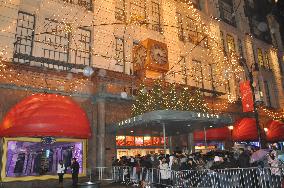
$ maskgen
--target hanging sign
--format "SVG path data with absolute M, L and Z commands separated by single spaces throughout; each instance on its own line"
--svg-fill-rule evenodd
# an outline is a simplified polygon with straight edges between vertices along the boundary
M 240 84 L 240 89 L 242 100 L 243 112 L 252 112 L 254 109 L 253 95 L 252 92 L 250 85 L 250 81 L 246 81 L 241 83 Z

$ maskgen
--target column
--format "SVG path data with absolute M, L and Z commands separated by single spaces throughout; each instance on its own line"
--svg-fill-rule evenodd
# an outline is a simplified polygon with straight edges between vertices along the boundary
M 98 99 L 97 102 L 97 124 L 98 122 L 97 131 L 97 167 L 105 167 L 105 100 L 103 99 Z
M 188 147 L 189 153 L 191 153 L 195 152 L 194 141 L 193 131 L 192 133 L 191 131 L 188 135 Z

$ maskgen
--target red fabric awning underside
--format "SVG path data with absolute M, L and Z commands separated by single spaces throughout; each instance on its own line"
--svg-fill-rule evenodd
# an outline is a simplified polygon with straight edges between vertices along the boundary
M 209 141 L 222 141 L 229 140 L 230 138 L 230 130 L 226 127 L 220 127 L 222 128 L 217 128 L 207 129 L 206 132 L 206 140 Z M 194 132 L 194 141 L 204 141 L 205 139 L 205 135 L 204 131 L 196 131 L 198 132 Z
M 36 94 L 26 98 L 13 107 L 6 115 L 1 123 L 0 128 L 0 137 L 38 137 L 47 136 L 58 137 L 81 138 L 88 138 L 91 133 L 88 119 L 85 113 L 78 104 L 77 104 L 69 97 L 62 96 L 53 94 Z
M 267 125 L 268 130 L 266 135 L 267 141 L 272 142 L 284 141 L 284 123 L 279 121 L 272 120 L 268 122 Z
M 253 118 L 242 118 L 235 123 L 234 128 L 232 134 L 233 140 L 236 141 L 257 141 L 258 139 L 258 137 L 256 125 L 256 120 Z

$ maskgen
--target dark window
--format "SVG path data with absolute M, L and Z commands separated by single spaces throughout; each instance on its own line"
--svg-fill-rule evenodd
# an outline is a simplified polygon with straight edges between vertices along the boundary
M 71 38 L 71 34 L 68 29 L 71 27 L 67 24 L 61 23 L 51 19 L 46 18 L 48 19 L 45 19 L 44 28 L 45 32 L 41 36 L 43 39 L 43 41 L 37 41 L 41 43 L 42 43 L 41 48 L 41 55 L 45 58 L 55 60 L 61 62 L 68 63 L 69 57 L 69 41 Z M 53 64 L 49 62 L 43 62 L 42 66 L 45 66 L 51 68 L 56 68 L 63 69 L 65 70 L 66 68 L 61 66 L 59 67 L 54 67 L 54 64 Z
M 76 35 L 73 35 L 73 39 L 72 41 L 75 45 L 75 49 L 73 50 L 71 50 L 71 56 L 70 63 L 75 64 L 80 64 L 88 66 L 92 65 L 91 64 L 91 33 L 89 30 L 78 28 L 80 29 L 77 29 Z
M 271 107 L 271 99 L 269 86 L 267 81 L 264 81 L 265 92 L 266 96 L 266 105 L 269 107 Z
M 124 22 L 126 18 L 125 9 L 125 0 L 118 0 L 116 1 L 115 14 L 115 18 L 120 21 L 123 21 Z
M 92 0 L 63 0 L 64 2 L 76 5 L 78 5 L 87 9 L 88 10 L 92 10 Z
M 130 12 L 131 20 L 133 21 L 137 21 L 141 23 L 141 22 L 145 22 L 147 21 L 146 18 L 146 4 L 145 0 L 136 0 L 135 2 L 131 1 L 130 6 Z
M 219 0 L 219 4 L 220 18 L 227 23 L 231 25 L 236 26 L 236 21 L 234 16 L 233 15 L 233 4 L 232 0 Z
M 239 53 L 240 57 L 244 57 L 243 46 L 242 47 L 242 42 L 239 38 L 238 41 Z
M 183 19 L 181 14 L 180 13 L 176 13 L 177 17 L 178 25 L 178 36 L 181 41 L 184 41 L 185 40 L 184 33 Z
M 116 37 L 115 42 L 115 46 L 116 44 L 115 48 L 116 56 L 117 64 L 119 65 L 123 65 L 124 63 L 124 39 Z
M 156 31 L 160 32 L 162 31 L 161 26 L 161 19 L 160 6 L 159 1 L 153 1 L 151 2 L 152 6 L 152 29 Z
M 203 27 L 197 24 L 196 20 L 194 20 L 188 16 L 184 16 L 179 13 L 177 13 L 177 17 L 179 32 L 178 30 L 179 39 L 182 41 L 187 42 L 187 41 L 197 45 L 201 46 L 205 48 L 208 48 L 208 37 Z
M 29 63 L 30 61 L 24 58 L 21 58 L 17 55 L 21 55 L 21 54 L 30 56 L 31 54 L 32 56 L 33 43 L 34 37 L 35 19 L 34 15 L 29 14 L 24 12 L 20 12 L 18 13 L 17 26 L 16 33 L 15 37 L 16 37 L 14 56 L 13 60 L 16 62 L 23 63 Z
M 223 49 L 224 54 L 226 55 L 226 51 L 225 42 L 224 35 L 222 31 L 220 31 L 221 44 Z
M 201 61 L 196 60 L 192 60 L 192 66 L 194 75 L 193 78 L 194 81 L 197 88 L 198 87 L 204 89 L 204 82 L 202 66 Z

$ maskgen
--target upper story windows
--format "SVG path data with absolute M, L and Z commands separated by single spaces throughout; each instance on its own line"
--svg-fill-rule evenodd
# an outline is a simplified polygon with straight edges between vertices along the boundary
M 271 70 L 270 63 L 269 55 L 267 51 L 263 51 L 261 48 L 257 48 L 257 59 L 259 67 L 261 67 L 266 69 Z
M 33 66 L 38 66 L 64 70 L 69 70 L 73 68 L 82 69 L 86 66 L 91 66 L 91 31 L 81 28 L 73 28 L 68 24 L 47 18 L 38 22 L 43 25 L 40 27 L 35 27 L 35 16 L 19 11 L 17 25 L 17 30 L 13 62 L 28 63 Z
M 235 43 L 234 37 L 228 34 L 227 35 L 227 41 L 228 51 L 229 53 L 236 52 Z
M 115 16 L 116 20 L 124 22 L 126 21 L 125 8 L 125 0 L 118 0 L 117 2 L 116 0 L 115 12 Z
M 87 9 L 88 10 L 92 10 L 93 7 L 92 0 L 61 0 L 67 3 L 74 4 L 74 5 L 78 5 Z
M 245 14 L 249 20 L 249 24 L 251 32 L 255 37 L 266 42 L 270 44 L 272 43 L 272 40 L 269 27 L 268 25 L 267 16 L 271 11 L 269 7 L 272 5 L 269 1 L 249 0 L 245 0 L 245 7 L 244 5 Z
M 232 0 L 219 0 L 218 2 L 219 4 L 220 18 L 225 22 L 231 25 L 236 27 L 236 22 L 235 17 L 233 13 L 234 13 L 233 2 Z
M 136 1 L 128 0 L 117 0 L 115 4 L 115 16 L 116 20 L 124 22 L 134 23 L 138 23 L 146 26 L 150 29 L 154 30 L 155 31 L 162 32 L 162 27 L 161 23 L 162 18 L 161 13 L 162 12 L 161 7 L 160 0 L 153 0 L 149 1 L 145 0 L 134 0 Z
M 203 27 L 197 24 L 197 21 L 191 18 L 187 15 L 183 15 L 182 13 L 178 13 L 176 14 L 177 16 L 178 32 L 178 36 L 180 40 L 186 42 L 190 42 L 194 44 L 196 44 L 203 47 L 208 48 L 208 37 Z

